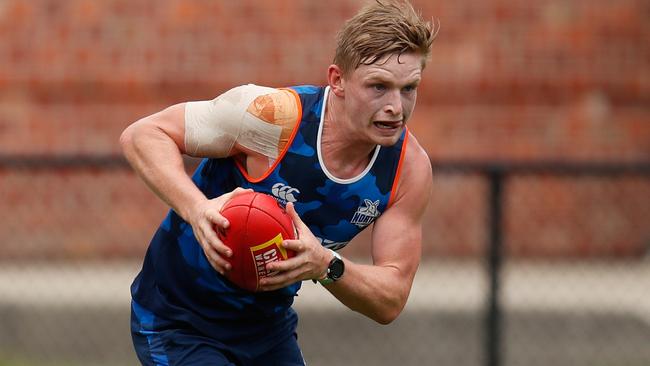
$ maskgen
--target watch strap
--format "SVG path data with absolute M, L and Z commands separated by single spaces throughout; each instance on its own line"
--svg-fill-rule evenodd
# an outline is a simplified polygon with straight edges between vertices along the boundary
M 316 281 L 322 285 L 327 285 L 335 282 L 334 280 L 328 277 L 326 277 L 322 279 L 319 279 Z
M 332 253 L 333 257 L 328 266 L 325 277 L 320 279 L 314 279 L 313 281 L 314 283 L 318 282 L 322 285 L 327 285 L 337 281 L 329 276 L 330 267 L 333 261 L 338 260 L 342 260 L 341 256 L 338 253 L 331 249 L 327 249 Z

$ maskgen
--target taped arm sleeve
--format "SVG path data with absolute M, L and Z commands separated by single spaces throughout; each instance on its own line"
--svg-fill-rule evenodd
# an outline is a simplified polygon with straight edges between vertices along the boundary
M 222 158 L 230 155 L 234 146 L 242 134 L 247 135 L 246 127 L 249 123 L 247 115 L 247 109 L 256 98 L 262 95 L 277 92 L 276 89 L 249 84 L 231 89 L 213 100 L 207 101 L 187 102 L 185 108 L 185 149 L 187 154 L 192 156 Z

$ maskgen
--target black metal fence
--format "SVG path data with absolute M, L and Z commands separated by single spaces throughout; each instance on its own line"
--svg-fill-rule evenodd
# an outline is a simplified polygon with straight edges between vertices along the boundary
M 442 173 L 472 173 L 479 172 L 484 175 L 489 182 L 489 239 L 487 243 L 485 252 L 486 274 L 489 284 L 489 291 L 485 303 L 485 323 L 484 344 L 485 366 L 499 366 L 504 364 L 503 359 L 502 341 L 503 337 L 503 308 L 500 301 L 501 277 L 502 266 L 507 254 L 503 248 L 503 196 L 507 194 L 507 181 L 512 176 L 551 174 L 555 176 L 586 177 L 612 177 L 616 178 L 634 176 L 643 177 L 646 181 L 650 180 L 650 163 L 612 163 L 528 162 L 524 163 L 502 162 L 441 162 L 432 164 L 435 172 Z M 650 206 L 646 211 L 648 215 L 641 219 L 647 223 L 645 239 L 650 247 Z M 650 191 L 639 192 L 641 200 L 649 200 Z M 650 329 L 646 337 L 650 337 Z
M 344 308 L 319 286 L 306 283 L 295 305 L 301 316 L 299 339 L 309 365 L 376 365 L 400 363 L 406 365 L 650 365 L 650 262 L 646 253 L 650 245 L 650 163 L 589 163 L 433 162 L 436 193 L 426 216 L 424 257 L 408 304 L 401 317 L 389 326 L 380 326 Z M 146 189 L 121 157 L 4 157 L 0 157 L 0 190 L 4 215 L 0 230 L 0 365 L 135 365 L 128 328 L 128 286 L 139 265 L 149 237 L 165 209 Z M 353 248 L 345 255 L 363 258 L 363 250 Z M 367 246 L 367 237 L 361 238 L 357 247 Z M 62 219 L 70 210 L 83 211 Z

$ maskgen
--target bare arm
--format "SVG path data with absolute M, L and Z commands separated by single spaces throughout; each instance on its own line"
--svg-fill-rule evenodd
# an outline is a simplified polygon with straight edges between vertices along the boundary
M 125 156 L 133 168 L 149 187 L 153 191 L 185 219 L 189 219 L 189 209 L 206 198 L 192 182 L 185 172 L 181 153 L 185 153 L 184 148 L 184 119 L 185 103 L 172 106 L 162 111 L 138 120 L 125 129 L 120 138 L 120 142 Z
M 422 232 L 421 221 L 424 211 L 429 200 L 432 185 L 430 164 L 427 155 L 418 150 L 407 151 L 407 159 L 413 159 L 405 168 L 395 203 L 374 223 L 372 235 L 372 265 L 360 265 L 345 259 L 346 268 L 345 273 L 341 280 L 325 287 L 337 298 L 348 307 L 367 316 L 380 323 L 385 324 L 389 323 L 399 315 L 407 301 L 415 274 L 420 261 Z
M 336 298 L 351 309 L 363 314 L 382 324 L 388 324 L 396 318 L 405 306 L 419 262 L 421 254 L 421 222 L 423 214 L 430 197 L 432 186 L 431 168 L 428 157 L 414 140 L 409 144 L 395 202 L 374 224 L 372 236 L 372 265 L 361 265 L 344 258 L 346 267 L 343 277 L 338 281 L 325 286 Z M 287 247 L 302 253 L 304 258 L 299 259 L 300 255 L 291 260 L 269 264 L 269 270 L 278 270 L 287 272 L 263 280 L 269 290 L 283 286 L 294 281 L 320 277 L 332 256 L 318 242 L 300 220 L 292 206 L 288 204 L 288 211 L 292 216 L 301 236 L 301 240 L 286 241 Z M 296 266 L 300 260 L 310 263 Z
M 129 126 L 121 135 L 120 142 L 127 159 L 137 173 L 155 194 L 164 201 L 186 221 L 192 225 L 193 230 L 209 261 L 216 270 L 222 273 L 230 269 L 230 265 L 224 258 L 230 257 L 231 252 L 218 238 L 212 225 L 227 227 L 229 223 L 219 212 L 224 203 L 234 195 L 244 191 L 239 189 L 209 201 L 185 172 L 182 156 L 185 152 L 184 138 L 185 134 L 185 103 L 172 106 L 162 111 L 141 119 Z
M 135 122 L 122 133 L 120 140 L 125 156 L 138 174 L 154 192 L 192 226 L 194 234 L 202 247 L 208 260 L 215 269 L 222 273 L 230 269 L 230 264 L 223 258 L 231 256 L 231 251 L 218 238 L 213 227 L 215 225 L 225 228 L 230 224 L 220 213 L 221 208 L 232 196 L 247 191 L 240 188 L 213 199 L 207 199 L 185 172 L 182 154 L 200 157 L 219 158 L 235 156 L 245 163 L 249 174 L 263 172 L 268 168 L 269 157 L 275 157 L 287 142 L 286 137 L 296 124 L 298 115 L 297 98 L 290 92 L 250 85 L 233 88 L 212 101 L 193 102 L 178 104 Z M 272 114 L 274 118 L 265 120 L 258 118 L 263 114 L 257 109 L 266 110 L 277 105 L 281 112 Z M 245 137 L 249 135 L 265 137 L 264 143 Z

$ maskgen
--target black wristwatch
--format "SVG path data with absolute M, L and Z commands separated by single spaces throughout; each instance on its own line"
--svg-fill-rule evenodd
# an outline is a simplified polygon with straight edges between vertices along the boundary
M 330 252 L 334 255 L 328 266 L 325 278 L 317 280 L 323 285 L 332 283 L 339 280 L 342 276 L 344 272 L 345 268 L 344 262 L 339 254 L 334 251 L 330 249 Z

